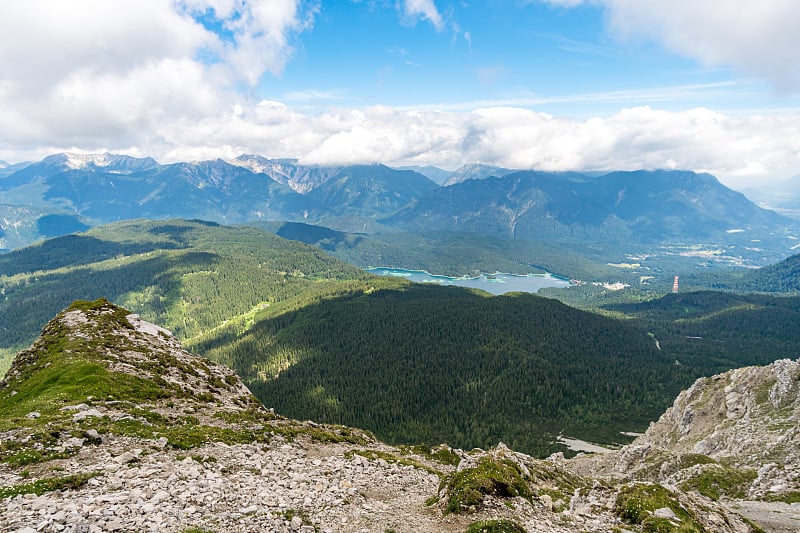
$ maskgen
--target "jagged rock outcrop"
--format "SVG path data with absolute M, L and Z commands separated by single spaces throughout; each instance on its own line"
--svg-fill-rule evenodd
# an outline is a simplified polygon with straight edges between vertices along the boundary
M 673 405 L 634 442 L 615 452 L 593 457 L 578 457 L 572 463 L 576 471 L 614 478 L 654 481 L 686 491 L 696 491 L 714 500 L 727 501 L 729 506 L 759 521 L 766 529 L 774 531 L 796 531 L 800 524 L 800 480 L 800 362 L 784 359 L 762 367 L 744 367 L 711 377 L 698 379 L 690 388 L 680 393 Z
M 603 457 L 606 468 L 612 473 L 630 475 L 638 473 L 663 477 L 686 475 L 670 456 L 701 464 L 695 470 L 714 468 L 720 463 L 729 468 L 751 469 L 755 475 L 746 489 L 746 496 L 754 498 L 800 491 L 800 361 L 780 360 L 766 366 L 741 368 L 708 378 L 701 378 L 678 396 L 673 405 L 640 437 L 620 451 Z M 654 469 L 655 464 L 660 466 L 657 475 Z
M 33 346 L 18 354 L 0 391 L 0 530 L 7 531 L 377 531 L 479 531 L 483 529 L 548 532 L 629 530 L 745 532 L 754 530 L 742 518 L 704 496 L 652 483 L 602 481 L 587 473 L 575 474 L 571 461 L 535 459 L 500 445 L 489 451 L 420 446 L 394 447 L 376 441 L 370 434 L 356 429 L 286 419 L 261 406 L 233 372 L 187 352 L 170 333 L 104 300 L 76 303 L 49 323 Z M 781 409 L 794 404 L 788 399 L 797 386 L 789 369 L 765 395 Z M 670 441 L 667 433 L 651 436 L 651 448 Z M 624 461 L 623 454 L 605 467 L 611 470 Z

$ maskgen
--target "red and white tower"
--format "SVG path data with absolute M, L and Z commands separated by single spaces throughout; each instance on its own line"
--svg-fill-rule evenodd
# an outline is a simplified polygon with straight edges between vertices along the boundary
M 674 276 L 674 280 L 672 290 L 673 293 L 677 293 L 679 290 L 679 276 Z

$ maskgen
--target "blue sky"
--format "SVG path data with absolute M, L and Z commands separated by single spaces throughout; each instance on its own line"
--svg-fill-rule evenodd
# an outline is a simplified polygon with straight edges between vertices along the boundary
M 771 88 L 734 75 L 727 67 L 707 68 L 641 38 L 629 43 L 616 38 L 607 31 L 603 9 L 596 4 L 567 8 L 541 3 L 497 0 L 488 2 L 440 3 L 444 19 L 440 28 L 421 17 L 405 17 L 391 1 L 382 7 L 346 1 L 323 3 L 312 30 L 298 38 L 296 54 L 279 77 L 266 77 L 258 89 L 265 97 L 303 101 L 299 97 L 307 93 L 309 103 L 318 104 L 332 101 L 352 105 L 382 104 L 396 106 L 468 109 L 477 104 L 520 103 L 541 111 L 583 115 L 616 109 L 621 105 L 657 104 L 673 110 L 705 104 L 713 97 L 728 109 L 763 105 L 762 100 Z M 769 105 L 780 105 L 780 99 L 769 98 Z M 755 90 L 762 93 L 757 96 L 741 93 Z
M 800 173 L 800 8 L 795 0 L 730 1 L 722 0 L 265 0 L 30 0 L 0 3 L 0 159 L 11 161 L 37 159 L 54 152 L 113 152 L 152 157 L 164 162 L 234 157 L 242 153 L 298 158 L 305 163 L 330 164 L 371 163 L 436 165 L 446 168 L 477 162 L 509 167 L 549 170 L 600 170 L 650 168 L 683 168 L 714 173 L 725 183 L 738 188 L 778 182 Z

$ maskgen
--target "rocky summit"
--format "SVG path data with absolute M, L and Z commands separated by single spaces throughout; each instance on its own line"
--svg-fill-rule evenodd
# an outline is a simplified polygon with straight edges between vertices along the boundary
M 37 342 L 17 355 L 0 391 L 0 530 L 75 532 L 126 531 L 218 532 L 263 531 L 467 532 L 678 531 L 738 532 L 761 531 L 744 500 L 771 500 L 789 508 L 783 523 L 766 516 L 764 528 L 780 532 L 791 516 L 792 499 L 797 493 L 797 362 L 782 361 L 763 369 L 742 369 L 697 383 L 642 437 L 624 449 L 597 457 L 536 459 L 499 445 L 491 450 L 455 450 L 445 446 L 388 446 L 362 430 L 286 419 L 261 405 L 232 371 L 185 351 L 171 333 L 101 299 L 93 302 L 77 302 L 48 323 Z

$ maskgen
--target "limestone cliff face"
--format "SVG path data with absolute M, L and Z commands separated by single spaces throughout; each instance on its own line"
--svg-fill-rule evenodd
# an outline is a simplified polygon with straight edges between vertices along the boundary
M 800 361 L 780 360 L 763 367 L 745 367 L 708 378 L 701 378 L 678 396 L 673 405 L 643 435 L 621 450 L 601 459 L 606 470 L 618 475 L 638 475 L 649 478 L 658 477 L 681 481 L 715 468 L 715 463 L 740 470 L 750 469 L 753 477 L 743 490 L 749 498 L 798 492 L 800 486 Z
M 737 369 L 709 378 L 701 378 L 689 389 L 681 393 L 672 406 L 647 432 L 640 444 L 669 449 L 676 452 L 689 452 L 707 455 L 716 459 L 731 458 L 742 463 L 761 463 L 768 459 L 782 460 L 798 452 L 798 417 L 800 413 L 800 361 L 780 360 L 764 367 L 749 367 Z

